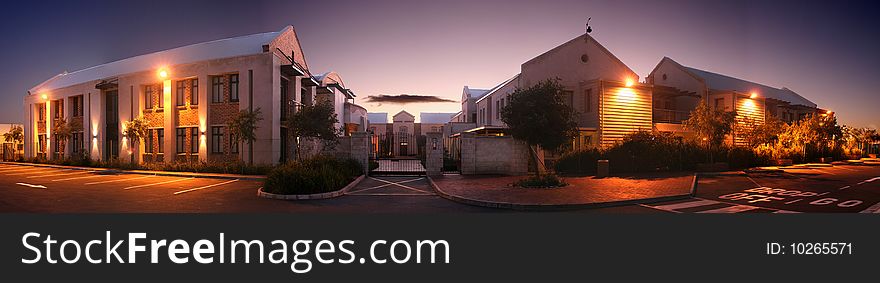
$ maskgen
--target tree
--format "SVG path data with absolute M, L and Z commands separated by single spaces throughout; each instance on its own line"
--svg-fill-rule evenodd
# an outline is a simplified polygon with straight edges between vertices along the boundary
M 253 166 L 253 143 L 256 139 L 256 131 L 258 128 L 258 123 L 263 120 L 261 109 L 258 108 L 252 111 L 241 110 L 238 114 L 228 121 L 227 126 L 229 132 L 232 136 L 233 142 L 237 143 L 244 142 L 248 142 L 249 146 L 249 164 Z
M 123 136 L 127 138 L 130 143 L 130 149 L 138 149 L 141 141 L 146 135 L 148 130 L 147 123 L 146 119 L 142 116 L 141 116 L 130 121 L 125 122 L 124 127 Z M 131 163 L 134 164 L 135 162 L 135 156 L 136 150 L 131 156 Z
M 17 154 L 18 144 L 23 143 L 24 137 L 23 131 L 22 127 L 18 126 L 13 126 L 10 131 L 4 134 L 4 138 L 5 142 L 13 143 L 13 160 Z
M 320 101 L 313 105 L 304 105 L 290 116 L 285 122 L 290 134 L 295 137 L 308 139 L 312 138 L 321 140 L 325 146 L 332 145 L 338 143 L 338 138 L 341 133 L 339 129 L 334 126 L 338 122 L 334 107 L 331 103 L 324 101 Z M 301 142 L 296 142 L 296 156 L 297 160 L 302 160 L 301 147 Z
M 59 118 L 61 119 L 57 119 L 53 122 L 52 133 L 58 142 L 58 151 L 63 155 L 67 142 L 70 138 L 72 134 L 71 128 L 68 122 L 63 118 Z
M 683 122 L 683 126 L 696 134 L 697 138 L 705 143 L 707 147 L 707 151 L 711 152 L 713 148 L 719 148 L 723 143 L 727 135 L 732 132 L 736 116 L 735 112 L 727 112 L 710 109 L 705 100 L 701 100 L 695 109 L 690 113 L 690 117 Z M 708 161 L 712 162 L 712 156 L 710 152 Z
M 507 105 L 501 109 L 501 119 L 508 127 L 508 131 L 514 138 L 524 141 L 529 145 L 533 157 L 537 160 L 535 146 L 539 146 L 544 149 L 553 151 L 568 143 L 578 134 L 573 109 L 564 103 L 562 91 L 563 87 L 555 80 L 548 79 L 526 89 L 518 88 L 508 97 L 509 101 Z M 545 166 L 542 164 L 537 173 Z
M 778 139 L 779 134 L 785 130 L 786 124 L 774 116 L 768 116 L 763 123 L 749 127 L 743 127 L 741 134 L 749 145 L 752 148 L 762 145 L 770 145 L 775 143 Z

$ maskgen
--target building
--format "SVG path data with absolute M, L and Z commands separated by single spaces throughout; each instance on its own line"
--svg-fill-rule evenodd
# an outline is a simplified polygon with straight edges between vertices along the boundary
M 288 25 L 280 31 L 241 36 L 190 45 L 124 59 L 73 72 L 62 73 L 30 89 L 24 98 L 25 116 L 25 156 L 49 159 L 80 155 L 102 160 L 116 159 L 143 162 L 202 161 L 208 162 L 240 160 L 263 164 L 273 164 L 291 159 L 297 139 L 289 134 L 283 122 L 300 105 L 309 105 L 322 95 L 331 101 L 342 101 L 338 116 L 343 117 L 344 102 L 353 96 L 334 72 L 319 76 L 312 75 L 294 28 Z M 251 145 L 235 143 L 226 129 L 227 122 L 239 112 L 261 109 L 263 119 L 258 125 L 255 141 Z M 122 135 L 125 123 L 142 116 L 150 128 L 145 139 L 138 144 L 133 144 Z M 75 132 L 63 148 L 52 131 L 53 125 L 65 120 Z
M 702 98 L 711 109 L 728 112 L 735 112 L 739 130 L 764 123 L 765 119 L 772 117 L 788 123 L 803 119 L 809 115 L 819 113 L 832 113 L 818 108 L 816 104 L 786 87 L 777 88 L 699 69 L 684 66 L 670 58 L 664 57 L 646 78 L 648 84 L 653 85 L 655 90 L 653 119 L 657 130 L 675 132 L 687 132 L 681 126 L 682 121 L 686 120 Z M 738 144 L 745 144 L 745 139 L 735 131 L 731 138 Z
M 7 123 L 4 124 L 0 124 L 0 143 L 2 143 L 2 147 L 0 147 L 0 155 L 3 161 L 10 161 L 17 160 L 24 155 L 23 154 L 24 144 L 21 142 L 16 140 L 10 136 L 10 139 L 6 139 L 7 135 L 13 131 L 13 129 L 19 128 L 23 129 L 23 124 Z
M 354 103 L 355 94 L 351 90 L 346 88 L 341 76 L 337 73 L 331 71 L 314 77 L 324 87 L 318 89 L 318 93 L 319 101 L 331 102 L 334 106 L 334 112 L 337 113 L 337 122 L 334 127 L 341 129 L 344 136 L 350 136 L 352 132 L 366 131 L 367 127 L 367 112 L 365 108 Z
M 390 124 L 387 119 L 388 113 L 369 113 L 369 132 L 373 134 L 373 139 L 374 149 L 380 155 L 396 157 L 419 156 L 423 154 L 425 138 L 425 134 L 429 132 L 443 132 L 447 122 L 454 117 L 458 113 L 431 113 L 421 112 L 419 118 L 419 122 L 415 123 L 415 116 L 406 111 L 400 111 L 392 117 Z
M 739 130 L 761 124 L 771 115 L 789 123 L 801 119 L 812 113 L 832 114 L 787 88 L 776 88 L 719 74 L 683 66 L 669 58 L 663 58 L 642 83 L 635 72 L 588 34 L 584 34 L 521 64 L 519 73 L 490 89 L 474 89 L 464 86 L 461 100 L 462 110 L 450 119 L 444 132 L 446 146 L 453 149 L 447 156 L 459 156 L 456 138 L 465 133 L 481 136 L 504 136 L 506 126 L 501 119 L 501 111 L 509 101 L 509 95 L 519 88 L 527 88 L 547 79 L 557 80 L 563 88 L 563 100 L 574 109 L 579 134 L 564 151 L 596 147 L 609 147 L 623 140 L 626 135 L 634 132 L 655 130 L 685 136 L 692 134 L 682 125 L 701 100 L 718 110 L 735 111 Z M 550 163 L 560 153 L 538 150 L 537 155 Z M 735 130 L 730 139 L 739 145 L 744 139 Z

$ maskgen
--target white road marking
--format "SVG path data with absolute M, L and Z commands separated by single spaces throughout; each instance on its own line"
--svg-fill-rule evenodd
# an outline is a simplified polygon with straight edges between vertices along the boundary
M 418 178 L 416 179 L 415 179 L 403 181 L 392 183 L 388 183 L 381 185 L 363 189 L 355 191 L 349 192 L 351 193 L 364 192 L 364 191 L 376 189 L 404 183 L 412 182 L 423 179 L 424 178 Z M 371 176 L 371 179 L 377 180 L 379 179 L 372 178 Z
M 745 177 L 757 186 L 759 187 L 763 187 L 750 177 L 748 176 Z
M 25 186 L 29 187 L 34 188 L 46 189 L 47 187 L 43 185 L 35 185 L 26 183 L 22 183 L 20 182 L 15 184 L 23 186 Z
M 880 213 L 880 202 L 877 203 L 871 206 L 864 210 L 860 211 L 860 213 Z
M 47 172 L 39 170 L 35 170 L 33 171 L 29 171 L 25 172 L 23 171 L 19 173 L 11 174 L 7 174 L 8 176 L 12 176 L 27 175 L 40 174 L 47 173 Z M 67 169 L 63 169 L 59 171 L 53 171 L 56 172 L 63 172 L 70 171 Z
M 88 185 L 101 184 L 108 183 L 125 181 L 141 179 L 147 178 L 156 177 L 156 175 L 146 175 L 148 176 L 134 177 L 135 178 L 119 179 L 111 180 L 86 183 L 83 185 Z
M 852 187 L 849 185 L 842 187 L 837 190 L 842 190 Z
M 26 178 L 39 178 L 46 177 L 63 176 L 72 175 L 85 174 L 95 172 L 93 171 L 82 171 L 78 172 L 69 173 L 53 174 L 47 175 L 33 176 L 29 176 Z
M 873 177 L 875 178 L 868 179 L 858 183 L 855 185 L 860 185 L 871 182 L 878 180 L 880 180 L 880 177 Z
M 804 199 L 796 199 L 791 201 L 785 202 L 785 204 L 789 204 L 801 201 L 802 200 Z
M 3 173 L 21 172 L 29 171 L 42 170 L 46 170 L 50 168 L 25 168 L 23 169 L 19 169 L 9 170 Z M 5 174 L 8 175 L 10 174 Z
M 430 194 L 430 192 L 425 191 L 408 186 L 399 184 L 403 182 L 392 182 L 380 179 L 370 177 L 371 179 L 386 183 L 387 183 L 390 185 L 394 185 L 411 190 L 422 193 Z
M 59 181 L 63 181 L 81 179 L 88 178 L 105 177 L 110 175 L 92 175 L 92 176 L 74 177 L 61 179 L 51 180 L 54 182 Z
M 697 213 L 739 213 L 741 212 L 753 210 L 758 208 L 758 207 L 746 205 L 735 205 L 737 206 L 733 206 L 715 209 L 710 210 L 700 211 Z
M 172 195 L 176 195 L 180 194 L 199 190 L 208 188 L 227 184 L 238 181 L 240 179 L 233 179 L 235 180 L 231 180 L 223 182 L 210 185 L 184 190 L 172 193 L 174 194 Z
M 188 178 L 185 178 L 172 180 L 158 183 L 145 184 L 141 185 L 132 186 L 124 188 L 123 189 L 123 190 L 127 190 L 137 188 L 152 186 L 157 185 L 172 183 L 186 180 L 193 179 L 192 177 Z
M 680 209 L 696 207 L 709 205 L 716 204 L 720 203 L 720 202 L 709 200 L 699 199 L 701 200 L 697 200 L 679 203 L 671 204 L 667 205 L 653 206 L 651 207 L 663 210 L 676 210 Z

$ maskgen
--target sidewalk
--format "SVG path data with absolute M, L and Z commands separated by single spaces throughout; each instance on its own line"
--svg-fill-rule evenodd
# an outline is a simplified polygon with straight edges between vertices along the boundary
M 446 175 L 431 178 L 431 182 L 438 194 L 452 200 L 472 205 L 523 210 L 556 210 L 603 207 L 662 201 L 690 197 L 697 179 L 693 173 L 661 173 L 643 174 L 621 177 L 596 178 L 592 177 L 563 177 L 568 185 L 562 188 L 544 189 L 537 188 L 533 189 L 514 187 L 509 185 L 525 176 L 469 175 Z
M 164 171 L 138 170 L 126 170 L 111 168 L 87 167 L 68 166 L 62 165 L 46 164 L 32 163 L 12 162 L 0 161 L 1 164 L 40 167 L 79 170 L 84 170 L 101 171 L 128 174 L 154 175 L 161 176 L 170 176 L 183 177 L 202 178 L 231 179 L 261 181 L 265 179 L 265 175 L 243 175 L 233 174 L 211 173 L 182 172 Z

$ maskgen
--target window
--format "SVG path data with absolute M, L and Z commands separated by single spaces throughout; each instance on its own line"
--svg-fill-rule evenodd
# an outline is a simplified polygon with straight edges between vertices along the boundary
M 176 131 L 176 151 L 178 154 L 183 153 L 185 153 L 186 147 L 185 145 L 186 141 L 186 128 L 177 128 Z
M 198 153 L 199 151 L 199 145 L 200 145 L 198 129 L 199 128 L 195 127 L 190 129 L 191 134 L 190 147 L 190 153 Z
M 156 132 L 157 130 L 158 149 L 158 153 L 164 153 L 164 129 L 157 129 Z
M 586 90 L 585 91 L 585 112 L 592 112 L 592 89 L 588 89 Z
M 76 153 L 80 153 L 83 147 L 83 141 L 82 143 L 83 137 L 83 133 L 81 132 L 76 132 L 71 134 L 71 136 L 72 152 L 76 154 Z
M 211 136 L 211 145 L 212 143 L 211 152 L 214 153 L 223 153 L 222 146 L 223 131 L 223 127 L 219 126 L 213 126 L 211 130 L 212 131 Z
M 229 146 L 231 153 L 238 153 L 239 151 L 239 144 L 236 140 L 235 136 L 231 133 L 229 135 Z
M 223 87 L 222 80 L 220 76 L 213 76 L 212 78 L 211 76 L 212 84 L 212 92 L 211 90 L 212 96 L 212 103 L 222 103 L 223 101 L 223 93 L 222 95 Z
M 52 103 L 53 116 L 55 120 L 56 119 L 63 118 L 63 105 L 62 100 L 53 100 Z
M 290 103 L 288 100 L 289 81 L 283 77 L 281 77 L 280 83 L 281 109 L 280 120 L 286 120 L 288 110 Z
M 233 102 L 238 102 L 239 100 L 239 76 L 236 74 L 232 74 L 234 75 L 230 75 L 230 101 Z
M 76 96 L 72 97 L 72 103 L 73 111 L 72 113 L 73 117 L 82 117 L 83 115 L 83 97 L 81 94 L 80 96 Z
M 186 96 L 185 90 L 186 88 L 185 81 L 177 81 L 176 84 L 176 89 L 177 87 L 176 94 L 176 105 L 179 106 L 185 106 L 185 94 Z
M 43 122 L 45 121 L 46 117 L 46 111 L 45 104 L 39 104 L 37 105 L 38 111 L 38 121 Z
M 146 85 L 148 86 L 144 86 L 144 101 L 145 109 L 152 109 L 153 107 L 153 87 L 150 85 Z
M 715 101 L 715 110 L 722 110 L 725 108 L 724 103 L 724 98 L 716 98 Z
M 573 91 L 567 91 L 567 90 L 562 92 L 564 101 L 566 105 L 571 106 L 569 107 L 574 107 L 573 100 Z
M 154 130 L 148 130 L 144 145 L 146 154 L 147 153 L 153 153 L 154 136 Z
M 198 96 L 199 98 L 198 91 L 198 78 L 191 80 L 190 104 L 191 105 L 198 105 Z
M 53 151 L 55 154 L 59 154 L 61 152 L 59 151 L 60 147 L 58 146 L 59 142 L 59 136 L 58 138 L 57 134 L 53 134 L 54 137 L 52 141 Z
M 44 134 L 42 134 L 38 136 L 38 152 L 41 153 L 45 153 L 46 151 L 46 135 Z

